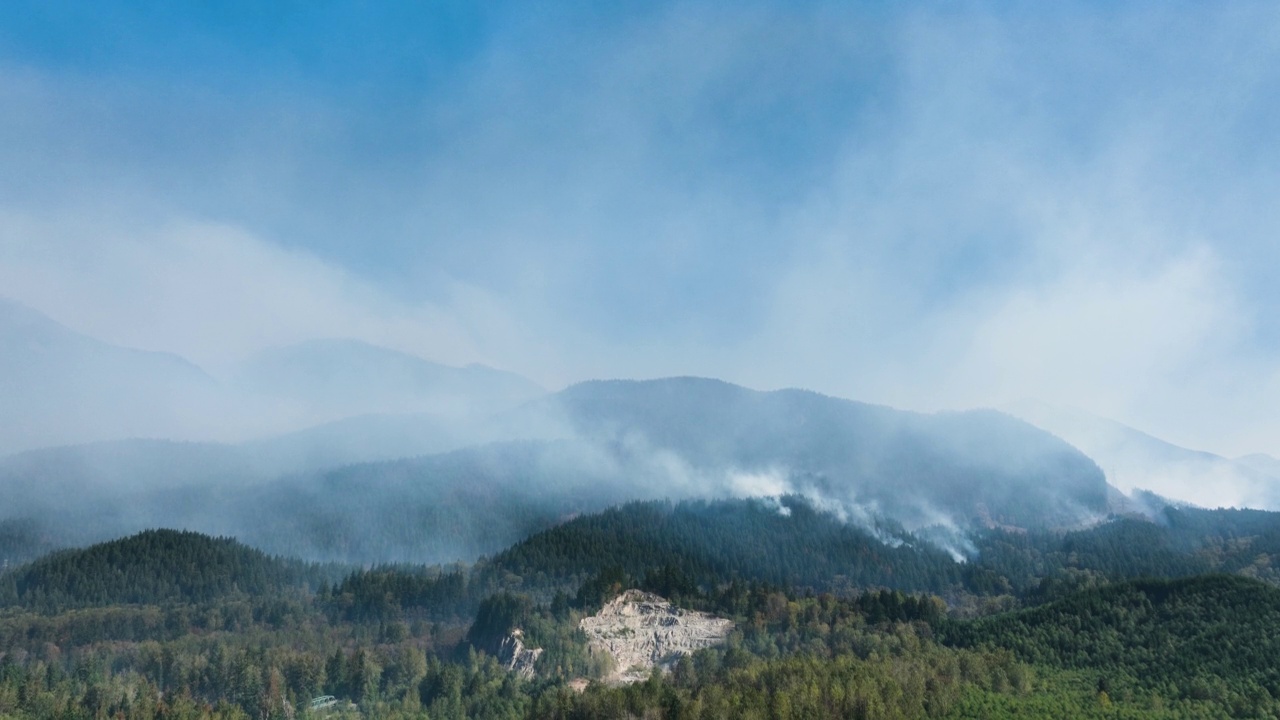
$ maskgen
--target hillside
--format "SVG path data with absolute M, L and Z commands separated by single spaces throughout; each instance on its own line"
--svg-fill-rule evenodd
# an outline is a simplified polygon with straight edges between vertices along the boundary
M 49 611 L 92 606 L 209 602 L 231 596 L 270 596 L 290 587 L 318 586 L 325 578 L 320 568 L 274 558 L 227 538 L 213 538 L 195 533 L 166 530 L 154 530 L 81 549 L 59 551 L 0 576 L 0 602 Z
M 635 494 L 652 497 L 653 491 L 632 483 L 637 480 L 600 465 L 591 448 L 570 441 L 497 443 L 419 458 L 356 465 L 321 472 L 288 476 L 249 490 L 228 504 L 223 523 L 236 523 L 247 542 L 281 553 L 323 560 L 351 562 L 402 562 L 425 563 L 467 561 L 499 551 L 526 536 L 580 513 L 598 511 Z
M 1270 476 L 1274 478 L 1280 483 L 1280 459 L 1261 453 L 1256 453 L 1234 459 L 1236 462 L 1252 469 L 1256 471 Z
M 1144 489 L 1181 501 L 1208 507 L 1248 507 L 1266 509 L 1280 509 L 1280 463 L 1262 454 L 1233 460 L 1211 453 L 1180 447 L 1118 422 L 1073 409 L 1059 407 L 1039 402 L 1022 402 L 1010 407 L 1011 413 L 1064 439 L 1090 456 L 1103 468 L 1110 482 L 1125 491 Z
M 1027 662 L 1091 671 L 1099 677 L 1100 687 L 1136 686 L 1155 690 L 1170 698 L 1211 699 L 1226 706 L 1241 702 L 1270 704 L 1270 699 L 1280 697 L 1280 670 L 1272 661 L 1280 655 L 1280 589 L 1244 578 L 1229 576 L 1202 576 L 1178 580 L 1138 580 L 1087 590 L 1037 608 L 965 623 L 949 623 L 942 632 L 945 642 L 962 647 L 988 645 L 1010 649 Z
M 492 553 L 576 513 L 597 511 L 627 499 L 662 497 L 669 494 L 650 471 L 621 467 L 592 445 L 574 441 L 513 442 L 482 445 L 440 454 L 279 474 L 282 464 L 322 457 L 324 450 L 292 438 L 287 443 L 263 442 L 245 446 L 147 441 L 128 441 L 27 452 L 0 461 L 0 484 L 9 494 L 0 518 L 36 524 L 56 544 L 78 546 L 162 525 L 237 538 L 271 552 L 313 559 L 358 562 L 453 562 Z
M 614 672 L 604 678 L 603 682 L 624 684 L 644 681 L 656 667 L 669 672 L 679 659 L 699 650 L 724 643 L 733 628 L 733 622 L 704 613 L 677 608 L 660 596 L 635 590 L 628 590 L 607 603 L 595 614 L 581 619 L 578 626 L 587 636 L 591 649 L 607 654 L 612 660 Z
M 491 559 L 493 570 L 528 577 L 581 580 L 594 574 L 617 569 L 640 579 L 647 574 L 665 575 L 674 586 L 662 589 L 663 594 L 692 591 L 698 583 L 710 587 L 734 581 L 766 583 L 776 586 L 836 590 L 867 587 L 892 587 L 906 590 L 941 592 L 967 582 L 970 567 L 954 561 L 949 554 L 896 528 L 863 528 L 814 507 L 802 497 L 790 496 L 779 501 L 737 500 L 633 503 L 575 519 L 531 537 Z
M 669 453 L 687 465 L 692 476 L 719 478 L 744 490 L 765 486 L 775 494 L 786 492 L 810 493 L 853 508 L 870 509 L 913 527 L 941 524 L 976 526 L 993 523 L 1027 527 L 1071 525 L 1107 512 L 1107 486 L 1101 470 L 1086 456 L 1054 436 L 994 410 L 922 415 L 795 390 L 758 392 L 711 379 L 675 378 L 653 381 L 596 381 L 572 386 L 541 403 L 548 415 L 563 417 L 579 435 L 598 442 Z
M 0 460 L 0 481 L 11 499 L 0 518 L 35 522 L 54 544 L 83 545 L 161 525 L 236 537 L 271 552 L 343 562 L 452 562 L 490 554 L 568 517 L 633 500 L 715 498 L 801 494 L 855 522 L 892 521 L 929 536 L 959 557 L 967 552 L 966 532 L 988 526 L 1043 528 L 1078 525 L 1106 513 L 1108 488 L 1096 466 L 1072 447 L 1017 420 L 992 412 L 919 415 L 792 390 L 762 393 L 716 381 L 681 378 L 658 381 L 586 383 L 481 420 L 417 413 L 348 418 L 288 435 L 236 445 L 134 440 L 35 451 Z M 394 357 L 416 369 L 424 361 Z
M 0 398 L 0 455 L 47 446 L 136 437 L 159 437 L 188 439 L 220 437 L 228 429 L 223 421 L 228 411 L 219 384 L 199 368 L 176 355 L 119 347 L 75 332 L 28 307 L 0 298 Z
M 354 418 L 283 437 L 238 445 L 137 440 L 34 451 L 0 459 L 0 483 L 8 493 L 2 519 L 38 528 L 41 547 L 87 544 L 161 525 L 235 537 L 265 551 L 323 561 L 432 563 L 475 560 L 571 518 L 635 500 L 707 500 L 792 494 L 858 528 L 909 532 L 954 558 L 974 560 L 980 552 L 1018 587 L 1067 564 L 1058 541 L 1062 531 L 1090 528 L 1116 506 L 1098 466 L 1059 439 L 1005 415 L 989 411 L 920 415 L 797 391 L 758 392 L 716 381 L 679 378 L 658 381 L 585 383 L 482 421 L 466 423 L 423 414 Z M 1184 546 L 1158 562 L 1162 539 L 1137 563 L 1076 552 L 1077 562 L 1108 576 L 1118 567 L 1148 566 L 1152 572 L 1182 575 L 1216 568 L 1244 573 L 1261 555 L 1245 545 L 1271 542 L 1253 530 L 1240 537 L 1218 533 L 1214 545 L 1196 545 L 1205 557 L 1193 558 Z M 353 456 L 415 448 L 448 452 L 377 462 L 345 464 Z M 1165 531 L 1136 524 L 1130 540 Z M 1156 518 L 1164 504 L 1153 501 L 1142 512 Z M 1033 541 L 1034 548 L 1006 553 L 1003 548 Z M 471 445 L 482 438 L 532 438 Z M 13 546 L 12 561 L 31 555 Z M 1264 562 L 1252 571 L 1270 578 Z
M 512 408 L 546 392 L 527 378 L 480 365 L 459 368 L 436 363 L 408 354 L 354 340 L 319 339 L 264 351 L 244 362 L 235 375 L 238 386 L 253 394 L 272 397 L 299 410 L 308 417 L 331 420 L 359 415 L 394 413 L 432 413 L 438 415 L 485 415 Z
M 890 522 L 859 527 L 799 496 L 765 499 L 633 503 L 567 520 L 471 567 L 385 566 L 348 570 L 338 583 L 328 569 L 273 559 L 232 540 L 157 530 L 81 550 L 58 552 L 0 578 L 0 652 L 19 659 L 0 675 L 0 700 L 37 718 L 50 715 L 40 708 L 96 707 L 99 697 L 138 687 L 138 697 L 170 697 L 195 717 L 267 716 L 321 695 L 334 695 L 364 717 L 391 717 L 410 704 L 410 717 L 592 717 L 673 713 L 694 717 L 742 716 L 756 708 L 790 708 L 809 717 L 1267 717 L 1275 710 L 1280 590 L 1247 578 L 1212 576 L 1102 584 L 1112 573 L 1195 572 L 1273 553 L 1277 513 L 1168 509 L 1160 524 L 1129 517 L 1070 532 L 986 530 L 971 561 L 961 563 Z M 623 663 L 661 660 L 671 671 L 621 688 L 592 682 L 624 669 L 599 648 L 622 652 Z M 652 612 L 628 607 L 629 587 L 674 600 Z M 677 634 L 671 618 L 704 617 L 689 610 L 709 612 L 727 621 Z M 1025 604 L 1024 610 L 965 621 L 957 618 L 984 604 L 989 609 Z M 1030 568 L 1032 582 L 1015 583 L 998 568 Z M 101 666 L 76 665 L 88 656 L 104 658 Z M 164 713 L 140 707 L 133 716 L 150 718 Z M 953 617 L 935 591 L 953 600 Z M 629 631 L 636 642 L 611 642 Z

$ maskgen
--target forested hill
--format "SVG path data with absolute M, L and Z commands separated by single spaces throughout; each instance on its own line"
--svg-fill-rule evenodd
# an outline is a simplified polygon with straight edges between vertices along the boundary
M 124 604 L 161 604 L 171 602 L 206 602 L 232 595 L 266 596 L 291 587 L 315 587 L 324 582 L 331 569 L 272 557 L 229 538 L 215 538 L 191 532 L 168 530 L 149 530 L 133 536 L 80 549 L 59 551 L 0 576 L 0 602 L 45 610 Z
M 743 717 L 753 708 L 794 706 L 793 717 L 1117 717 L 1144 718 L 1275 717 L 1280 696 L 1280 590 L 1246 578 L 1218 576 L 1122 582 L 1069 593 L 1070 581 L 1102 582 L 1110 575 L 1163 566 L 1177 572 L 1232 565 L 1268 548 L 1277 513 L 1170 510 L 1158 524 L 1124 518 L 1081 532 L 1036 534 L 993 529 L 986 538 L 1005 538 L 1005 555 L 984 550 L 963 563 L 889 521 L 859 525 L 795 495 L 772 499 L 632 503 L 559 524 L 469 568 L 407 566 L 356 570 L 327 588 L 325 568 L 276 559 L 227 539 L 159 529 L 77 551 L 60 551 L 0 578 L 0 716 L 17 708 L 16 717 L 278 717 L 318 696 L 336 695 L 344 717 L 715 717 Z M 633 585 L 732 619 L 739 628 L 729 643 L 679 662 L 670 675 L 622 689 L 595 683 L 579 694 L 567 682 L 602 676 L 608 663 L 592 654 L 577 628 L 601 601 Z M 511 673 L 488 653 L 518 625 L 528 646 L 544 649 L 532 683 Z M 1017 587 L 996 569 L 1019 558 L 1032 575 L 1064 582 L 1051 594 L 1032 581 Z M 1031 609 L 968 620 L 958 618 L 1020 604 Z M 949 619 L 935 592 L 966 603 Z
M 354 573 L 333 590 L 351 597 L 341 612 L 348 618 L 396 618 L 403 614 L 451 617 L 467 615 L 486 594 L 505 589 L 547 598 L 557 591 L 596 593 L 616 583 L 635 583 L 669 597 L 690 597 L 735 583 L 849 594 L 871 587 L 930 593 L 966 603 L 975 596 L 1006 596 L 1037 604 L 1089 586 L 1142 577 L 1183 577 L 1214 572 L 1238 573 L 1277 582 L 1268 560 L 1280 550 L 1280 514 L 1254 511 L 1168 509 L 1154 521 L 1120 517 L 1080 531 L 1032 533 L 993 529 L 980 534 L 964 563 L 928 539 L 907 532 L 891 522 L 862 525 L 819 508 L 801 496 L 772 499 L 634 502 L 578 517 L 528 537 L 465 572 L 388 567 Z
M 673 583 L 682 578 L 712 586 L 733 581 L 763 582 L 781 587 L 805 587 L 826 590 L 879 587 L 938 592 L 976 582 L 972 568 L 954 561 L 948 553 L 891 525 L 873 529 L 864 528 L 817 509 L 801 497 L 789 496 L 776 500 L 753 499 L 717 501 L 637 502 L 575 519 L 535 535 L 493 558 L 487 570 L 552 581 L 581 578 L 609 570 L 620 570 L 636 578 L 664 572 Z M 688 588 L 664 588 L 668 593 Z
M 607 573 L 622 574 L 665 594 L 686 594 L 736 581 L 842 593 L 877 587 L 945 595 L 1019 595 L 1027 602 L 1043 602 L 1081 587 L 1145 576 L 1181 577 L 1212 572 L 1232 572 L 1277 582 L 1269 559 L 1280 552 L 1280 514 L 1256 511 L 1165 509 L 1156 522 L 1124 517 L 1071 533 L 1028 533 L 994 529 L 977 536 L 965 562 L 958 562 L 935 541 L 909 533 L 891 521 L 854 521 L 819 508 L 801 496 L 772 499 L 635 502 L 574 518 L 524 539 L 466 571 L 384 570 L 358 572 L 343 584 L 360 606 L 378 607 L 377 616 L 395 616 L 403 609 L 431 607 L 432 614 L 466 615 L 485 594 L 501 587 L 544 596 L 559 589 L 572 593 L 583 583 Z M 0 602 L 48 609 L 129 603 L 202 602 L 236 593 L 271 595 L 285 589 L 341 580 L 342 570 L 275 558 L 230 539 L 158 529 L 80 550 L 61 551 L 0 576 Z
M 1106 477 L 1091 459 L 1058 438 L 1010 416 L 993 411 L 921 414 L 834 398 L 799 390 L 758 392 L 716 380 L 697 378 L 671 378 L 651 381 L 594 381 L 575 385 L 536 404 L 564 418 L 581 437 L 632 443 L 639 437 L 654 449 L 673 453 L 698 471 L 711 475 L 731 471 L 779 473 L 796 493 L 811 487 L 836 500 L 876 505 L 881 512 L 910 526 L 930 524 L 941 514 L 962 525 L 998 523 L 1028 528 L 1078 524 L 1084 518 L 1107 512 Z
M 967 543 L 963 537 L 913 535 L 889 520 L 844 518 L 797 495 L 776 499 L 663 502 L 635 502 L 577 518 L 534 535 L 492 558 L 484 568 L 492 574 L 513 574 L 531 582 L 580 580 L 602 571 L 617 569 L 639 579 L 650 573 L 676 571 L 707 586 L 737 580 L 834 591 L 872 587 L 944 594 L 962 590 L 979 595 L 1018 594 L 1030 602 L 1041 602 L 1080 587 L 1144 577 L 1183 577 L 1212 573 L 1235 573 L 1280 585 L 1280 577 L 1270 558 L 1280 556 L 1280 512 L 1166 508 L 1153 518 L 1116 517 L 1081 530 L 1024 532 L 997 528 L 978 533 L 964 549 L 967 561 L 957 563 L 947 549 L 950 543 Z
M 1280 513 L 1256 510 L 1176 508 L 1166 507 L 1150 518 L 1117 517 L 1089 528 L 1063 533 L 1043 532 L 1021 533 L 993 530 L 976 535 L 977 562 L 1006 578 L 1015 589 L 1028 590 L 1041 597 L 1058 595 L 1064 587 L 1143 577 L 1180 577 L 1217 572 L 1240 574 L 1280 586 L 1280 568 L 1273 567 L 1272 558 L 1280 556 Z
M 595 382 L 576 386 L 460 433 L 454 428 L 404 446 L 454 449 L 443 453 L 277 475 L 297 450 L 319 442 L 341 456 L 339 440 L 319 441 L 339 425 L 303 441 L 237 447 L 142 440 L 35 452 L 0 463 L 0 485 L 11 491 L 0 517 L 37 527 L 46 545 L 29 547 L 0 539 L 0 562 L 25 560 L 48 545 L 79 546 L 162 525 L 235 538 L 274 554 L 355 564 L 472 562 L 571 516 L 634 500 L 718 499 L 791 492 L 821 498 L 853 515 L 875 512 L 914 530 L 936 524 L 968 530 L 991 526 L 1015 526 L 1031 530 L 1075 526 L 1106 513 L 1109 492 L 1103 475 L 1089 459 L 1061 441 L 1018 420 L 992 411 L 923 415 L 796 391 L 758 392 L 713 380 L 677 378 L 648 382 Z M 358 425 L 384 440 L 394 433 L 425 437 L 441 429 L 417 415 L 409 420 Z M 471 434 L 495 441 L 467 446 Z
M 1256 700 L 1261 707 L 1280 695 L 1280 589 L 1246 578 L 1221 574 L 1174 580 L 1137 580 L 1087 590 L 1036 608 L 965 623 L 948 623 L 941 632 L 947 643 L 965 647 L 991 646 L 1011 649 L 1024 661 L 1096 672 L 1100 688 L 1140 686 L 1170 697 L 1220 701 L 1225 707 L 1246 708 Z

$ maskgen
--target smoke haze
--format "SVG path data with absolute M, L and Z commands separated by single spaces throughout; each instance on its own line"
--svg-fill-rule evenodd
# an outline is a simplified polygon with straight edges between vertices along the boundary
M 106 344 L 178 355 L 226 389 L 262 354 L 319 339 L 347 338 L 456 368 L 474 363 L 518 374 L 551 391 L 588 378 L 706 375 L 762 389 L 794 387 L 921 411 L 999 406 L 1028 396 L 1083 408 L 1183 446 L 1227 456 L 1280 453 L 1280 242 L 1280 139 L 1280 8 L 1260 1 L 1225 6 L 1073 3 L 1014 9 L 974 3 L 897 6 L 762 2 L 729 11 L 712 3 L 670 2 L 635 9 L 506 3 L 374 10 L 354 4 L 211 15 L 86 8 L 63 16 L 20 1 L 0 13 L 0 295 Z M 157 389 L 142 402 L 201 407 L 200 418 L 166 416 L 127 435 L 241 442 L 340 418 L 348 409 L 190 401 L 188 393 Z M 55 382 L 43 397 L 8 396 L 15 413 L 58 400 Z M 1197 496 L 1204 505 L 1244 501 L 1240 494 Z M 415 412 L 417 407 L 364 407 L 352 412 Z M 53 442 L 109 439 L 86 431 Z M 746 485 L 769 485 L 768 474 L 739 478 Z M 42 443 L 5 441 L 12 450 Z

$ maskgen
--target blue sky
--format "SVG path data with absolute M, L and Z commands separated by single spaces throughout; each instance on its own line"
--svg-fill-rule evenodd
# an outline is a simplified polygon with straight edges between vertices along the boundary
M 1280 8 L 1271 3 L 476 3 L 8 3 L 0 5 L 0 288 L 72 327 L 123 344 L 180 352 L 218 373 L 256 349 L 317 336 L 354 336 L 452 363 L 480 361 L 524 373 L 552 387 L 592 377 L 711 374 L 760 388 L 795 386 L 921 410 L 996 404 L 1031 396 L 1078 405 L 1199 448 L 1280 453 L 1280 241 Z

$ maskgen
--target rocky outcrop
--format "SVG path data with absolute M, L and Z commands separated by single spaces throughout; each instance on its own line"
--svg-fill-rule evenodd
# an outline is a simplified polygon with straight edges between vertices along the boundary
M 668 671 L 679 657 L 723 642 L 733 627 L 733 622 L 706 613 L 678 608 L 660 596 L 635 590 L 629 590 L 605 605 L 598 614 L 581 619 L 580 628 L 586 633 L 592 650 L 607 653 L 613 658 L 616 670 L 604 681 L 611 683 L 631 683 L 647 678 L 655 666 Z
M 530 680 L 535 676 L 535 663 L 543 652 L 542 648 L 526 648 L 523 642 L 523 633 L 521 629 L 517 628 L 501 642 L 496 658 L 505 668 L 523 679 Z

